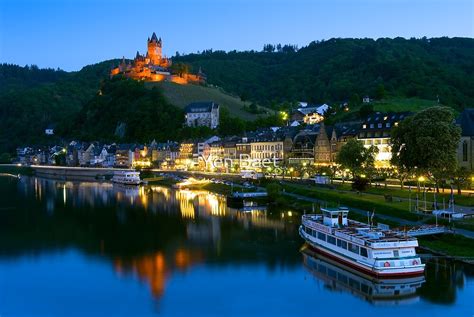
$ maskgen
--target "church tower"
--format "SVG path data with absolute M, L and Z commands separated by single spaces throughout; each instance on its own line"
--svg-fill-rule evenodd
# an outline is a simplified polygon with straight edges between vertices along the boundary
M 156 65 L 160 65 L 162 57 L 162 40 L 157 38 L 157 37 L 154 31 L 151 38 L 152 39 L 148 39 L 148 50 L 147 54 L 151 64 Z

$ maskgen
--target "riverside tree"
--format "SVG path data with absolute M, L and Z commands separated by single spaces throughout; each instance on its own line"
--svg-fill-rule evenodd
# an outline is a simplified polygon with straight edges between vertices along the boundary
M 434 182 L 438 191 L 440 182 L 444 179 L 452 177 L 456 168 L 456 151 L 460 137 L 460 128 L 455 125 L 454 120 L 454 114 L 450 108 L 437 106 L 425 109 L 399 123 L 399 125 L 393 128 L 391 135 L 392 156 L 391 163 L 401 171 L 419 175 L 426 175 Z
M 347 143 L 342 146 L 336 157 L 336 163 L 340 165 L 342 169 L 348 169 L 351 173 L 353 178 L 364 173 L 373 169 L 375 160 L 375 156 L 379 150 L 376 147 L 372 146 L 369 148 L 364 147 L 363 143 L 355 139 L 350 139 Z

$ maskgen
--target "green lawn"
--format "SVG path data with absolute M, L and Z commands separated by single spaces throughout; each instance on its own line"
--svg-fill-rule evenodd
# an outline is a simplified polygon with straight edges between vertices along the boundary
M 164 94 L 170 103 L 179 107 L 182 108 L 186 107 L 189 103 L 200 101 L 213 101 L 228 109 L 231 114 L 245 120 L 255 120 L 258 116 L 242 109 L 244 105 L 249 105 L 249 102 L 244 102 L 239 98 L 226 93 L 216 88 L 190 84 L 186 85 L 181 85 L 170 82 L 156 82 L 152 83 L 146 83 L 147 87 L 151 87 L 156 86 L 162 89 Z
M 370 187 L 365 192 L 378 195 L 383 195 L 388 194 L 394 196 L 392 197 L 408 198 L 410 197 L 410 193 L 407 186 L 402 190 L 398 188 L 389 187 L 385 188 L 382 183 L 382 187 Z M 456 190 L 455 192 L 455 204 L 463 206 L 474 207 L 474 197 L 464 194 L 458 195 Z M 440 193 L 436 194 L 438 203 L 441 207 L 444 199 L 447 207 L 450 197 L 450 190 L 444 189 L 444 194 L 440 188 Z M 415 200 L 417 193 L 420 200 L 424 199 L 423 198 L 423 192 L 417 192 L 417 187 L 412 187 L 411 192 L 411 199 Z M 426 199 L 429 206 L 434 200 L 434 192 L 427 192 Z M 351 190 L 351 185 L 349 184 L 340 185 L 336 185 L 336 188 L 342 190 Z
M 421 246 L 427 247 L 431 249 L 451 256 L 466 257 L 474 257 L 474 240 L 459 235 L 455 235 L 445 234 L 446 235 L 436 236 L 419 237 L 418 239 Z
M 396 112 L 411 111 L 416 112 L 432 106 L 437 106 L 438 104 L 436 100 L 428 100 L 416 98 L 390 98 L 385 100 L 373 102 L 374 108 L 375 111 L 388 112 Z
M 402 201 L 386 202 L 384 196 L 379 196 L 362 194 L 358 194 L 354 192 L 342 192 L 320 187 L 295 184 L 285 184 L 283 186 L 287 192 L 303 195 L 321 200 L 334 202 L 336 204 L 341 204 L 370 211 L 375 210 L 376 215 L 378 213 L 412 221 L 416 221 L 420 219 L 420 216 L 408 212 L 409 204 L 407 201 Z

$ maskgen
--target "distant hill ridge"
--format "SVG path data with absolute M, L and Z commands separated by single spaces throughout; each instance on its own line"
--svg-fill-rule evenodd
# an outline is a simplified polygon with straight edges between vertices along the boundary
M 252 100 L 268 106 L 276 102 L 296 100 L 307 101 L 311 103 L 330 103 L 348 100 L 353 94 L 374 96 L 379 88 L 383 87 L 389 97 L 416 98 L 430 100 L 438 100 L 444 104 L 460 110 L 474 104 L 474 38 L 443 38 L 426 39 L 381 38 L 377 40 L 369 39 L 333 39 L 312 43 L 296 51 L 290 45 L 284 50 L 271 52 L 266 44 L 266 51 L 227 52 L 207 50 L 199 54 L 192 54 L 176 57 L 172 60 L 188 63 L 195 69 L 201 68 L 207 74 L 208 82 L 240 96 L 244 99 Z

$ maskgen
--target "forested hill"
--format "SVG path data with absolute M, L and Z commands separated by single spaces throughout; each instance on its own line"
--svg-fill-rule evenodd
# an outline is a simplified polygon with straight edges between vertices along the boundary
M 189 63 L 195 73 L 200 67 L 207 75 L 208 83 L 222 87 L 226 91 L 262 105 L 279 107 L 282 102 L 308 101 L 314 103 L 328 103 L 332 105 L 338 102 L 353 99 L 354 95 L 376 97 L 384 102 L 397 99 L 404 106 L 403 110 L 416 110 L 412 100 L 420 100 L 421 104 L 440 103 L 458 110 L 474 106 L 474 39 L 461 38 L 411 39 L 334 39 L 312 43 L 300 49 L 289 46 L 266 45 L 264 51 L 232 52 L 213 51 L 174 57 L 172 63 Z M 145 140 L 153 135 L 170 138 L 195 136 L 196 132 L 181 129 L 182 111 L 170 106 L 170 98 L 162 99 L 159 95 L 163 93 L 166 98 L 166 90 L 150 91 L 139 85 L 108 81 L 111 64 L 117 65 L 118 59 L 87 66 L 77 72 L 67 72 L 57 69 L 39 69 L 34 66 L 23 67 L 0 63 L 0 153 L 4 151 L 13 152 L 16 146 L 45 142 L 44 129 L 51 124 L 55 126 L 55 137 L 45 140 L 49 142 L 77 137 L 92 138 L 96 135 L 105 139 L 116 137 L 115 130 L 120 122 L 126 127 L 122 140 Z M 267 124 L 275 124 L 275 118 L 257 120 L 252 125 L 232 116 L 245 109 L 235 109 L 234 113 L 222 112 L 221 117 L 221 127 L 218 132 L 222 134 L 233 134 Z M 153 118 L 168 128 L 168 135 L 160 134 L 146 116 Z M 150 125 L 142 129 L 133 130 L 141 120 Z M 115 112 L 127 109 L 125 116 L 114 117 Z M 160 113 L 153 112 L 150 102 L 156 103 Z M 101 87 L 105 88 L 102 99 L 97 95 Z M 160 119 L 169 117 L 169 124 Z M 128 103 L 134 107 L 124 107 Z
M 246 99 L 268 105 L 276 102 L 300 100 L 317 103 L 347 101 L 353 94 L 374 96 L 385 92 L 388 97 L 417 97 L 422 99 L 435 100 L 439 97 L 441 103 L 459 110 L 465 107 L 474 105 L 474 38 L 393 39 L 332 39 L 325 41 L 311 43 L 307 46 L 297 50 L 290 46 L 285 46 L 279 50 L 274 45 L 266 45 L 264 51 L 228 52 L 207 50 L 199 54 L 193 54 L 174 57 L 173 62 L 179 61 L 191 64 L 193 71 L 201 68 L 207 75 L 209 83 L 219 86 Z
M 60 70 L 46 69 L 39 69 L 35 66 L 21 66 L 5 64 L 0 64 L 0 119 L 1 123 L 0 136 L 0 151 L 12 151 L 13 147 L 30 143 L 37 143 L 43 139 L 45 126 L 52 125 L 60 131 L 70 127 L 72 121 L 85 103 L 89 101 L 97 92 L 101 81 L 108 78 L 111 63 L 118 61 L 108 61 L 87 66 L 77 72 L 65 72 Z

